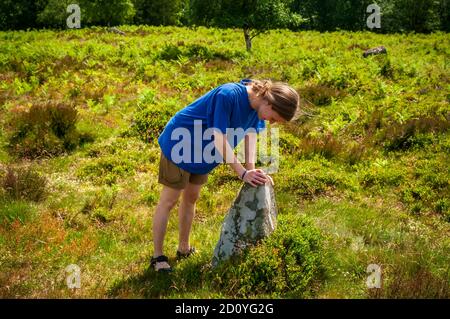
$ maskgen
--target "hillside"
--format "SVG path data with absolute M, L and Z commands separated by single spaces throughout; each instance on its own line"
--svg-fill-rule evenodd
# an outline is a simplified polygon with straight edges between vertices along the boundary
M 55 31 L 0 32 L 0 297 L 67 298 L 71 297 L 130 298 L 219 298 L 223 297 L 340 298 L 449 298 L 450 266 L 450 134 L 450 74 L 449 70 L 450 40 L 447 33 L 382 35 L 368 32 L 297 32 L 274 30 L 254 38 L 252 54 L 246 52 L 241 30 L 227 29 L 122 26 L 125 35 L 108 32 L 107 28 Z M 161 187 L 157 182 L 159 150 L 156 139 L 169 118 L 177 111 L 216 86 L 246 78 L 282 80 L 297 89 L 301 96 L 303 115 L 293 123 L 280 127 L 280 170 L 273 176 L 279 214 L 279 230 L 267 241 L 247 253 L 241 261 L 214 271 L 209 265 L 222 221 L 242 183 L 223 164 L 210 175 L 198 204 L 192 232 L 192 243 L 200 250 L 198 255 L 175 264 L 176 270 L 170 277 L 147 270 L 152 251 L 151 222 Z M 165 244 L 167 253 L 173 260 L 177 246 L 177 211 L 172 212 Z M 382 269 L 382 285 L 379 290 L 366 287 L 368 265 L 377 263 Z M 74 263 L 81 269 L 81 289 L 67 289 L 65 268 Z M 362 51 L 384 44 L 389 54 L 363 58 Z

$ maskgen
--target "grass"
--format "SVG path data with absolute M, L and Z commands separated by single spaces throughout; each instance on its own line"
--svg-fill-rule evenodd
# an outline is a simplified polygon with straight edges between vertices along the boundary
M 46 196 L 39 201 L 10 197 L 2 181 L 0 192 L 0 298 L 234 298 L 244 295 L 249 298 L 448 298 L 450 278 L 449 156 L 450 142 L 448 131 L 449 81 L 447 56 L 450 52 L 448 36 L 444 33 L 396 35 L 338 32 L 333 33 L 274 31 L 254 38 L 253 54 L 246 54 L 239 30 L 122 26 L 127 36 L 111 35 L 102 28 L 62 31 L 0 32 L 0 178 L 3 182 L 9 168 L 28 167 L 31 161 L 33 171 L 46 178 Z M 250 252 L 247 258 L 223 272 L 213 270 L 209 265 L 223 219 L 240 186 L 240 182 L 227 167 L 219 166 L 210 176 L 197 205 L 191 240 L 200 253 L 192 258 L 175 263 L 178 233 L 176 209 L 171 214 L 164 248 L 176 270 L 168 277 L 147 270 L 152 251 L 152 218 L 161 187 L 157 182 L 159 153 L 156 137 L 166 118 L 215 86 L 245 77 L 266 78 L 287 81 L 301 93 L 308 115 L 280 129 L 281 159 L 279 172 L 273 175 L 280 221 L 288 221 L 285 233 L 295 237 L 296 231 L 317 231 L 322 239 L 319 253 L 323 272 L 302 284 L 285 284 L 284 277 L 275 277 L 279 285 L 251 288 L 252 279 L 238 274 L 251 259 L 269 273 L 293 260 L 280 246 L 287 238 L 273 243 L 284 260 L 267 258 L 267 243 Z M 74 104 L 78 114 L 75 130 L 87 138 L 73 150 L 56 156 L 26 159 L 9 152 L 7 147 L 15 122 L 10 119 L 36 105 L 45 105 L 49 100 L 54 104 Z M 382 288 L 369 290 L 366 285 L 368 264 L 378 264 L 382 270 Z M 81 268 L 81 289 L 67 289 L 65 268 L 72 263 Z M 388 56 L 363 58 L 361 49 L 380 45 L 388 47 Z M 17 188 L 25 191 L 36 183 L 18 182 Z M 294 227 L 296 221 L 310 220 L 311 225 Z M 239 279 L 249 280 L 246 287 Z

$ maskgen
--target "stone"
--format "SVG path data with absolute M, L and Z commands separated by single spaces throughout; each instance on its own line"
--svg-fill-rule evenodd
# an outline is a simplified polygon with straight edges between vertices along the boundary
M 107 29 L 110 32 L 116 33 L 122 35 L 126 35 L 126 33 L 122 31 L 115 27 L 111 27 Z
M 370 55 L 383 54 L 387 54 L 387 51 L 385 47 L 384 46 L 381 46 L 367 50 L 363 53 L 363 56 L 366 57 Z
M 221 229 L 220 238 L 215 248 L 211 266 L 215 267 L 221 262 L 227 260 L 233 256 L 239 255 L 242 250 L 257 243 L 268 236 L 275 230 L 277 221 L 277 210 L 273 186 L 269 183 L 257 187 L 253 187 L 246 182 L 241 188 L 239 193 L 226 216 Z

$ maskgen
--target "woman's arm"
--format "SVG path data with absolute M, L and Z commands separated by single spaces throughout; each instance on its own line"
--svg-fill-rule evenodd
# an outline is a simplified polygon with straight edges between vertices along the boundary
M 255 169 L 256 155 L 257 136 L 256 132 L 249 132 L 245 137 L 245 159 L 246 169 L 251 170 L 251 169 Z
M 247 170 L 251 170 L 255 169 L 256 157 L 257 136 L 257 132 L 249 132 L 245 137 L 245 158 L 246 168 Z M 266 176 L 270 181 L 273 186 L 274 184 L 273 179 L 268 175 L 266 173 Z
M 253 186 L 262 185 L 266 183 L 268 179 L 263 171 L 258 169 L 250 169 L 246 170 L 243 165 L 239 162 L 227 140 L 226 135 L 220 132 L 216 131 L 214 133 L 214 143 L 216 148 L 222 156 L 225 162 L 232 167 L 232 168 L 240 178 L 244 175 L 243 180 Z

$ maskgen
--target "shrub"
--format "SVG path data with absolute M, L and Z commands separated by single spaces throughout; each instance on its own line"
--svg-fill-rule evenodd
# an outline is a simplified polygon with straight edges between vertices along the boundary
M 448 131 L 450 127 L 450 113 L 445 117 L 435 114 L 437 115 L 410 119 L 402 123 L 394 122 L 386 126 L 381 136 L 381 140 L 384 146 L 387 151 L 404 150 L 408 149 L 414 146 L 422 146 L 427 140 L 426 136 L 420 134 L 435 132 L 436 133 Z
M 328 175 L 330 176 L 323 175 L 319 176 L 305 173 L 300 175 L 296 174 L 288 180 L 289 190 L 300 196 L 304 198 L 311 198 L 325 193 L 328 191 L 335 189 L 337 182 L 334 178 L 334 176 Z
M 312 104 L 316 106 L 325 106 L 331 104 L 332 100 L 340 97 L 343 95 L 342 92 L 337 89 L 324 85 L 312 85 L 299 89 L 299 94 L 303 99 Z
M 213 58 L 214 56 L 214 52 L 211 52 L 207 47 L 197 44 L 191 44 L 193 45 L 188 45 L 187 48 L 185 55 L 186 56 L 190 58 L 196 58 L 200 59 L 209 60 Z
M 351 186 L 345 176 L 342 176 L 334 170 L 330 169 L 330 165 L 324 160 L 319 157 L 315 157 L 310 160 L 304 160 L 298 163 L 298 166 L 289 169 L 289 173 L 280 178 L 278 183 L 280 191 L 294 194 L 302 198 L 309 199 L 333 191 L 338 187 L 344 186 L 348 188 Z
M 244 58 L 246 55 L 246 53 L 236 50 L 230 50 L 218 51 L 211 49 L 206 46 L 199 44 L 179 45 L 167 44 L 156 54 L 155 58 L 158 60 L 167 60 L 165 61 L 177 60 L 182 57 L 187 58 L 191 60 L 205 60 L 207 61 L 215 59 L 226 60 L 231 60 L 235 58 Z
M 17 115 L 10 120 L 9 127 L 12 132 L 9 137 L 8 148 L 11 153 L 24 158 L 34 158 L 58 155 L 66 151 L 72 150 L 81 143 L 82 137 L 76 129 L 77 116 L 77 112 L 75 108 L 68 105 L 47 103 L 45 104 L 34 104 L 28 111 L 19 111 Z
M 257 246 L 246 250 L 240 258 L 225 263 L 219 266 L 215 274 L 215 281 L 221 289 L 225 289 L 230 294 L 240 297 L 244 297 L 262 294 L 268 294 L 272 296 L 303 297 L 313 291 L 313 285 L 324 273 L 322 236 L 309 220 L 293 214 L 280 217 L 278 227 L 274 233 Z
M 335 137 L 332 134 L 328 133 L 317 137 L 308 136 L 301 140 L 300 147 L 302 155 L 307 157 L 311 155 L 318 154 L 325 158 L 330 159 L 338 156 L 344 150 L 344 145 Z
M 33 168 L 30 166 L 28 167 L 20 167 L 16 168 L 8 167 L 6 174 L 1 180 L 2 186 L 7 196 L 14 200 L 28 200 L 38 202 L 44 199 L 47 194 L 46 187 L 47 183 L 47 179 L 39 173 L 35 172 Z
M 393 167 L 387 166 L 387 161 L 375 161 L 375 163 L 371 166 L 362 168 L 361 183 L 364 187 L 381 186 L 399 186 L 404 179 L 404 172 Z
M 377 109 L 372 112 L 369 115 L 367 119 L 363 124 L 363 126 L 369 136 L 373 135 L 376 131 L 382 128 L 383 121 L 384 119 L 384 114 L 382 110 Z
M 434 204 L 434 210 L 439 213 L 441 214 L 445 221 L 450 222 L 450 200 L 446 199 L 438 199 Z
M 330 65 L 326 67 L 318 70 L 320 75 L 319 84 L 328 87 L 334 88 L 338 90 L 342 90 L 346 89 L 351 91 L 348 92 L 356 92 L 360 87 L 358 76 L 355 70 L 350 69 L 349 66 L 338 65 Z
M 179 47 L 175 45 L 167 44 L 158 52 L 157 56 L 156 54 L 156 59 L 169 61 L 170 60 L 177 60 L 181 55 L 182 57 L 183 53 Z
M 102 224 L 108 223 L 114 219 L 114 216 L 112 216 L 111 211 L 116 201 L 117 196 L 118 192 L 118 188 L 114 185 L 111 187 L 107 186 L 89 195 L 85 201 L 83 206 L 81 210 L 81 213 L 88 216 L 92 220 L 96 221 Z
M 79 178 L 91 180 L 96 184 L 104 184 L 111 185 L 116 183 L 118 179 L 122 177 L 131 175 L 134 171 L 135 166 L 129 159 L 121 158 L 117 156 L 106 156 L 94 160 L 91 162 L 85 165 L 78 170 L 77 175 Z
M 371 289 L 369 292 L 369 298 L 396 298 L 405 299 L 422 298 L 420 299 L 429 298 L 449 299 L 450 295 L 450 291 L 447 278 L 440 277 L 434 274 L 424 266 L 417 262 L 405 261 L 405 263 L 399 265 L 389 273 L 389 278 L 385 281 L 388 282 L 379 289 Z
M 377 55 L 373 58 L 378 64 L 380 68 L 379 74 L 384 77 L 386 78 L 393 79 L 394 77 L 394 68 L 391 63 L 390 59 L 387 55 L 381 54 L 382 55 Z
M 402 202 L 406 204 L 411 211 L 419 212 L 424 210 L 440 214 L 445 219 L 447 219 L 449 207 L 449 203 L 447 199 L 450 187 L 448 176 L 449 169 L 447 163 L 448 161 L 446 156 L 437 156 L 429 151 L 434 149 L 435 145 L 433 145 L 423 151 L 427 154 L 426 158 L 419 157 L 414 162 L 413 173 L 410 180 L 402 186 L 400 194 Z
M 450 182 L 448 178 L 449 169 L 446 156 L 439 156 L 434 158 L 428 159 L 419 159 L 415 162 L 414 177 L 417 180 L 421 180 L 425 184 L 429 186 L 434 190 L 439 191 L 447 191 L 450 186 Z
M 315 75 L 318 70 L 318 68 L 320 65 L 320 63 L 316 60 L 310 59 L 306 59 L 302 64 L 302 69 L 301 74 L 304 79 L 307 79 Z
M 427 209 L 430 210 L 434 209 L 432 201 L 434 197 L 439 196 L 436 192 L 433 192 L 432 188 L 428 185 L 419 180 L 420 181 L 411 181 L 410 183 L 402 185 L 400 192 L 400 198 L 402 202 L 406 205 L 410 212 L 416 214 Z
M 300 141 L 298 137 L 297 137 L 292 134 L 285 132 L 283 132 L 280 136 L 279 141 L 281 150 L 285 153 L 294 154 L 299 151 L 299 141 Z
M 368 152 L 368 148 L 366 144 L 362 143 L 361 144 L 357 143 L 353 143 L 345 150 L 344 151 L 342 155 L 345 161 L 350 165 L 354 165 L 359 162 L 365 158 Z
M 170 109 L 165 108 L 161 109 L 155 109 L 154 105 L 142 109 L 136 113 L 134 117 L 133 122 L 128 130 L 124 134 L 124 136 L 136 136 L 140 139 L 145 142 L 152 143 L 157 139 L 164 129 L 166 125 L 175 112 Z

